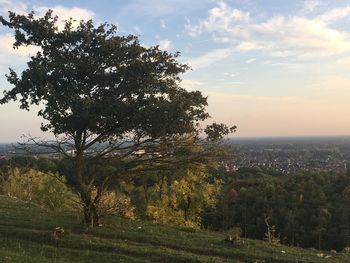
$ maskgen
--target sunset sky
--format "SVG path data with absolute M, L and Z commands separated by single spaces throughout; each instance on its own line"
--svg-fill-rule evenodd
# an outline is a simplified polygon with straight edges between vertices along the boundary
M 34 10 L 39 15 L 51 8 L 62 20 L 72 17 L 78 20 L 92 18 L 96 24 L 106 21 L 117 25 L 122 35 L 129 34 L 138 35 L 142 44 L 147 46 L 156 45 L 172 52 L 181 51 L 181 61 L 189 64 L 193 69 L 182 76 L 182 85 L 185 89 L 202 91 L 208 98 L 209 105 L 208 109 L 213 121 L 238 125 L 237 137 L 336 135 L 350 135 L 350 1 L 322 0 L 289 1 L 283 0 L 228 0 L 224 1 L 206 0 L 118 0 L 22 1 L 0 0 L 0 15 L 6 16 L 8 10 L 24 13 Z M 0 105 L 0 142 L 18 141 L 22 134 L 40 135 L 39 127 L 42 120 L 37 117 L 35 108 L 29 112 L 19 110 L 17 102 L 6 105 Z M 35 52 L 35 48 L 12 49 L 13 33 L 1 26 L 0 31 L 0 92 L 11 87 L 6 81 L 5 75 L 11 66 L 18 72 L 24 69 L 30 53 Z

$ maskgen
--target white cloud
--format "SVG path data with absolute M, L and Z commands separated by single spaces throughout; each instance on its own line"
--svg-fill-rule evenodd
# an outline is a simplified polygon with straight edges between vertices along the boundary
M 197 87 L 200 86 L 204 85 L 204 83 L 200 81 L 196 80 L 183 79 L 180 83 L 180 86 L 185 89 L 189 91 L 192 91 L 197 90 Z
M 216 49 L 205 54 L 194 58 L 189 59 L 187 62 L 189 65 L 195 69 L 202 68 L 210 65 L 222 60 L 226 58 L 234 53 L 232 49 L 228 48 L 226 49 Z
M 166 29 L 167 28 L 166 23 L 164 19 L 162 19 L 161 18 L 160 23 L 161 28 Z
M 142 15 L 157 17 L 164 17 L 167 15 L 182 12 L 190 12 L 199 8 L 203 8 L 203 5 L 210 1 L 206 0 L 170 0 L 164 1 L 166 0 L 134 0 L 132 1 L 127 1 L 130 3 L 125 7 L 124 11 L 127 15 L 130 11 L 131 12 Z
M 276 62 L 274 63 L 270 63 L 270 65 L 278 68 L 279 69 L 283 69 L 290 72 L 304 72 L 310 68 L 310 65 L 305 64 L 301 63 L 283 62 Z
M 237 27 L 233 27 L 232 24 L 243 23 L 248 23 L 250 20 L 250 13 L 246 12 L 236 9 L 231 9 L 227 4 L 223 2 L 219 2 L 217 7 L 212 8 L 208 12 L 208 18 L 204 20 L 200 20 L 198 24 L 196 25 L 191 24 L 191 21 L 187 18 L 185 28 L 187 32 L 190 36 L 195 37 L 201 34 L 205 31 L 222 33 L 223 32 L 231 32 L 232 30 L 237 33 L 241 30 Z
M 339 59 L 338 58 L 337 63 L 344 66 L 350 66 L 350 57 L 346 58 Z
M 172 47 L 172 42 L 170 40 L 166 39 L 159 41 L 159 48 L 162 50 L 170 50 Z
M 219 2 L 216 7 L 208 11 L 208 17 L 193 25 L 189 19 L 184 27 L 189 36 L 196 37 L 205 33 L 211 33 L 214 41 L 220 41 L 224 44 L 235 45 L 237 51 L 258 51 L 281 57 L 290 56 L 304 57 L 319 56 L 327 56 L 335 54 L 340 54 L 350 50 L 350 33 L 330 27 L 328 23 L 336 19 L 340 19 L 350 14 L 350 7 L 339 9 L 333 9 L 314 19 L 298 16 L 286 16 L 278 15 L 266 18 L 264 21 L 255 22 L 249 13 L 230 7 L 227 3 Z
M 248 64 L 250 64 L 254 62 L 255 60 L 256 62 L 256 58 L 251 58 L 253 59 L 249 59 L 245 62 Z
M 237 50 L 240 51 L 244 51 L 259 50 L 263 50 L 267 48 L 268 48 L 268 46 L 259 44 L 255 42 L 248 41 L 244 41 L 237 45 Z
M 58 16 L 59 19 L 57 23 L 59 28 L 62 29 L 64 24 L 63 21 L 68 20 L 72 18 L 77 21 L 75 23 L 76 26 L 81 19 L 86 21 L 94 18 L 95 16 L 94 12 L 90 10 L 78 7 L 73 7 L 69 8 L 61 5 L 51 6 L 39 6 L 37 5 L 29 6 L 25 3 L 20 1 L 0 0 L 0 12 L 4 15 L 9 11 L 14 11 L 15 13 L 24 14 L 34 10 L 36 16 L 40 17 L 44 15 L 49 9 L 53 10 L 53 14 Z
M 64 25 L 64 21 L 72 18 L 76 21 L 73 24 L 73 26 L 77 26 L 79 22 L 79 21 L 84 20 L 86 21 L 94 18 L 95 16 L 94 12 L 90 11 L 90 10 L 78 7 L 75 7 L 69 8 L 59 5 L 51 7 L 49 6 L 33 6 L 33 10 L 34 10 L 37 16 L 42 16 L 46 13 L 48 9 L 52 9 L 53 10 L 53 14 L 58 16 L 59 19 L 57 23 L 59 29 L 63 29 Z
M 9 61 L 16 64 L 22 64 L 28 60 L 29 56 L 35 54 L 39 49 L 38 47 L 30 46 L 22 46 L 17 49 L 13 49 L 12 47 L 15 40 L 13 36 L 9 34 L 0 35 L 0 55 L 1 61 L 0 65 L 7 66 L 9 65 Z M 61 6 L 50 7 L 44 6 L 34 6 L 33 9 L 37 16 L 41 16 L 45 14 L 48 9 L 52 9 L 55 15 L 59 17 L 58 25 L 59 29 L 62 29 L 64 24 L 62 20 L 67 20 L 71 17 L 78 21 L 83 20 L 88 20 L 94 18 L 94 13 L 86 9 L 78 8 L 79 7 L 68 8 Z M 28 6 L 20 2 L 14 3 L 10 2 L 6 0 L 0 0 L 0 12 L 8 8 L 18 13 L 27 13 Z
M 338 20 L 348 17 L 350 14 L 350 6 L 345 6 L 347 7 L 338 8 L 334 8 L 317 17 L 317 19 L 323 22 L 327 23 L 331 23 Z
M 8 11 L 12 11 L 16 13 L 26 13 L 27 7 L 27 6 L 24 2 L 18 1 L 4 0 L 0 0 L 0 11 L 4 16 Z
M 305 2 L 304 0 L 303 7 L 303 11 L 310 12 L 314 11 L 316 7 L 318 7 L 320 5 L 320 1 L 318 0 L 306 0 Z
M 232 78 L 237 76 L 240 74 L 238 73 L 234 73 L 224 72 L 223 74 L 227 76 L 232 77 Z
M 14 36 L 10 35 L 0 35 L 0 57 L 2 61 L 1 65 L 9 62 L 7 61 L 11 61 L 11 63 L 21 64 L 28 60 L 29 56 L 35 54 L 38 50 L 39 52 L 39 48 L 34 46 L 22 46 L 17 49 L 13 49 L 13 44 L 15 40 Z

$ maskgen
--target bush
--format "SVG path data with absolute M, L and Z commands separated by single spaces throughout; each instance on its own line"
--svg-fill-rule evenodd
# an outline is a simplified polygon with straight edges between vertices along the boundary
M 131 202 L 130 198 L 126 197 L 127 196 L 120 195 L 115 192 L 109 191 L 108 191 L 103 194 L 101 199 L 98 205 L 98 214 L 102 217 L 106 216 L 107 215 L 117 215 L 122 216 L 126 218 L 134 220 L 136 219 L 135 208 L 131 203 Z
M 241 228 L 237 227 L 233 228 L 232 228 L 226 231 L 227 235 L 225 241 L 230 243 L 237 247 L 240 247 L 245 245 L 245 243 L 243 239 L 241 238 L 242 232 Z
M 49 173 L 50 172 L 45 173 L 32 169 L 25 169 L 13 168 L 9 173 L 7 179 L 3 181 L 2 192 L 8 196 L 35 203 L 43 207 L 53 210 L 66 207 L 72 207 L 72 202 L 76 197 L 68 188 L 64 177 L 57 174 Z

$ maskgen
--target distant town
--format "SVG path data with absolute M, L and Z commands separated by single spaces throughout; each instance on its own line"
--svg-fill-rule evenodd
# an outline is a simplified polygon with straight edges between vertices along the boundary
M 251 139 L 241 139 L 231 140 L 230 143 L 232 146 L 233 158 L 222 163 L 226 171 L 231 172 L 243 167 L 253 168 L 258 167 L 264 170 L 269 170 L 284 174 L 301 171 L 323 171 L 346 172 L 350 163 L 350 137 L 307 137 L 303 138 L 285 138 Z
M 338 173 L 347 171 L 350 166 L 350 137 L 306 137 L 302 138 L 265 138 L 243 139 L 231 139 L 226 142 L 231 146 L 232 158 L 221 163 L 223 169 L 227 172 L 234 172 L 241 168 L 260 168 L 265 171 L 273 171 L 282 174 L 287 174 L 300 171 L 330 171 Z M 2 143 L 0 146 L 0 159 L 9 159 L 13 156 L 22 155 L 31 155 L 39 157 L 58 158 L 57 153 L 52 152 L 47 149 L 32 146 L 28 151 L 16 144 L 10 144 Z

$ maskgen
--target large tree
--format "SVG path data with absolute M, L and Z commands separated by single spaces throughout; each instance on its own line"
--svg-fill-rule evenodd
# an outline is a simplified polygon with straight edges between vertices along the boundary
M 66 155 L 73 167 L 72 178 L 83 203 L 85 223 L 89 228 L 98 223 L 97 207 L 101 197 L 116 176 L 120 176 L 143 163 L 170 157 L 172 153 L 159 155 L 159 147 L 172 141 L 174 137 L 198 132 L 198 123 L 210 117 L 205 110 L 208 100 L 198 91 L 187 91 L 179 86 L 180 79 L 179 75 L 190 68 L 176 60 L 179 54 L 160 50 L 158 46 L 145 47 L 140 44 L 136 35 L 118 36 L 116 27 L 105 23 L 95 27 L 93 21 L 80 21 L 76 27 L 73 19 L 65 21 L 63 30 L 57 27 L 58 18 L 50 10 L 42 17 L 36 17 L 33 12 L 27 15 L 19 15 L 9 11 L 9 18 L 0 17 L 0 22 L 15 32 L 14 48 L 31 45 L 37 46 L 40 50 L 30 58 L 26 69 L 19 75 L 12 68 L 6 78 L 15 87 L 5 92 L 0 104 L 18 100 L 22 109 L 29 110 L 31 105 L 40 105 L 39 115 L 44 119 L 40 129 L 54 134 L 57 140 L 55 144 L 45 144 Z M 216 140 L 221 134 L 230 132 L 227 126 L 216 124 L 205 130 Z

